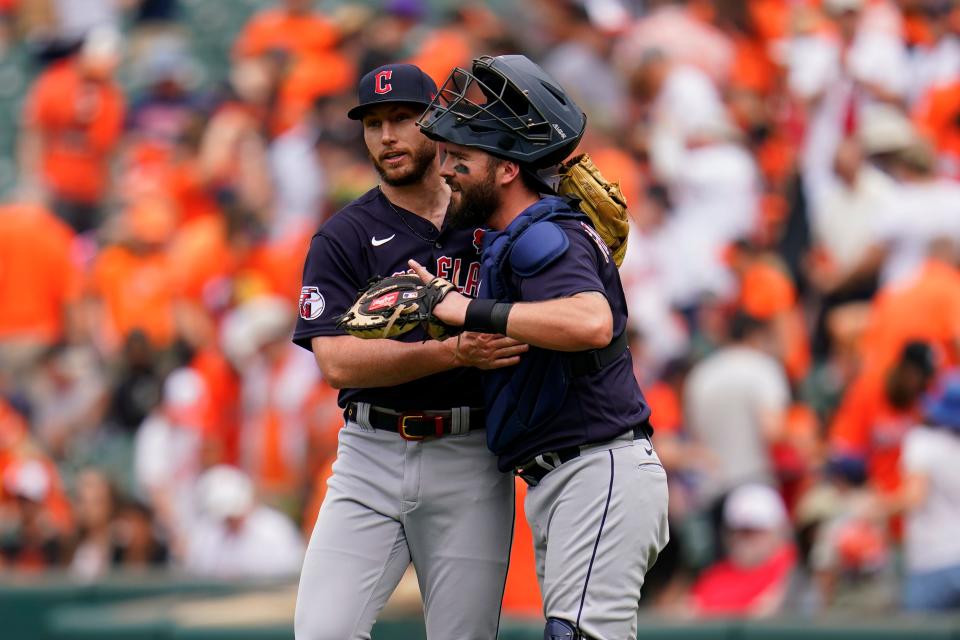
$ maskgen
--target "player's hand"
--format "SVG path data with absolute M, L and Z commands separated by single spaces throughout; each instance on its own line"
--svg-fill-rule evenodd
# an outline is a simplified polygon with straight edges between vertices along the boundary
M 456 338 L 451 338 L 446 341 L 454 346 L 454 355 L 458 366 L 474 367 L 485 370 L 502 368 L 519 364 L 520 355 L 528 351 L 529 345 L 503 335 L 468 332 L 464 332 Z
M 463 326 L 465 321 L 466 309 L 469 303 L 470 299 L 454 291 L 450 291 L 439 304 L 435 306 L 432 313 L 436 318 L 449 325 L 456 327 Z M 429 284 L 435 277 L 416 261 L 412 259 L 407 263 L 425 284 Z

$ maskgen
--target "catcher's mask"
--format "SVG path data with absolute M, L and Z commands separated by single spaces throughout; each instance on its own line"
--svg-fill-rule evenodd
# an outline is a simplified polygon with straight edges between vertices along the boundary
M 472 72 L 456 67 L 418 122 L 423 133 L 431 139 L 450 142 L 480 149 L 498 157 L 516 162 L 526 169 L 534 171 L 557 164 L 568 156 L 576 147 L 585 130 L 586 116 L 555 81 L 527 57 L 520 55 L 482 56 L 473 61 Z

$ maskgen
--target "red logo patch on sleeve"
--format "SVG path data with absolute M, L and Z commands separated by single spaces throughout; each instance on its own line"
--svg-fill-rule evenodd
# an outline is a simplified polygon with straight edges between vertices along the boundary
M 368 309 L 371 311 L 375 311 L 380 309 L 389 307 L 395 304 L 399 298 L 400 292 L 395 291 L 376 298 L 370 303 Z
M 325 307 L 325 302 L 324 298 L 316 286 L 304 286 L 301 290 L 299 301 L 299 316 L 305 320 L 315 320 L 321 316 Z

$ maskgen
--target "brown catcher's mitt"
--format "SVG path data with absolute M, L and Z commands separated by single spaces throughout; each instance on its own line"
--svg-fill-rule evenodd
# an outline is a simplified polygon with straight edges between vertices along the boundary
M 443 339 L 456 331 L 432 316 L 432 311 L 455 286 L 443 278 L 435 278 L 428 286 L 415 274 L 404 274 L 371 281 L 351 307 L 337 319 L 337 327 L 354 336 L 367 339 L 380 338 L 390 338 L 404 334 L 418 326 L 424 326 L 428 334 L 435 339 Z
M 629 228 L 627 213 L 627 204 L 618 183 L 610 183 L 602 175 L 588 154 L 580 154 L 559 165 L 560 181 L 557 191 L 561 194 L 578 199 L 580 210 L 590 217 L 596 230 L 610 249 L 616 265 L 620 266 L 625 255 Z

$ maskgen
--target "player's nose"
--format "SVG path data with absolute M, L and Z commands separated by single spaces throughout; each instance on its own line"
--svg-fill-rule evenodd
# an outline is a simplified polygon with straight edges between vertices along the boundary
M 397 129 L 390 123 L 384 122 L 381 128 L 381 142 L 384 144 L 392 143 L 397 141 Z
M 440 166 L 440 176 L 444 178 L 449 178 L 454 176 L 453 165 L 452 160 L 449 155 L 444 154 Z

